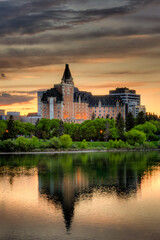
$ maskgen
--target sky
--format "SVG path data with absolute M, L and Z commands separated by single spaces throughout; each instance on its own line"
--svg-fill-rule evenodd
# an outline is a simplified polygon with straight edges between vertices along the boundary
M 104 95 L 117 87 L 128 87 L 131 89 L 135 89 L 137 93 L 141 95 L 141 104 L 146 106 L 147 112 L 151 112 L 160 115 L 160 109 L 159 105 L 160 101 L 160 0 L 50 0 L 0 0 L 0 109 L 4 109 L 7 111 L 20 111 L 22 115 L 32 112 L 37 112 L 37 99 L 36 92 L 39 90 L 45 90 L 51 88 L 55 84 L 60 83 L 64 70 L 65 64 L 68 63 L 74 80 L 75 86 L 82 90 L 89 91 L 96 95 L 100 94 Z

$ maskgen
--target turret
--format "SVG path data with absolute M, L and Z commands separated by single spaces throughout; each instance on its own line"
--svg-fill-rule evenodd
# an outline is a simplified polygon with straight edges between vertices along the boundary
M 62 83 L 74 85 L 73 79 L 69 68 L 69 64 L 66 64 L 65 70 L 63 75 L 61 83 L 64 84 Z

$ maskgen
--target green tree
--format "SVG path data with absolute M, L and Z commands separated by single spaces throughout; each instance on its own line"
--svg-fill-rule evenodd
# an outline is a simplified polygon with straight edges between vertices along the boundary
M 63 147 L 65 148 L 69 148 L 72 144 L 72 140 L 70 136 L 66 134 L 64 134 L 64 135 L 60 137 L 60 141 Z
M 108 141 L 110 135 L 109 122 L 110 121 L 106 120 L 106 125 L 104 135 L 104 141 Z
M 126 122 L 125 123 L 126 127 L 126 131 L 128 131 L 132 129 L 133 127 L 134 129 L 135 123 L 135 119 L 132 113 L 130 112 L 129 112 L 126 117 Z
M 119 113 L 116 119 L 116 127 L 118 131 L 119 136 L 122 140 L 124 137 L 124 125 L 125 127 L 123 116 L 122 117 L 121 113 Z
M 4 133 L 5 139 L 12 139 L 16 137 L 15 125 L 14 120 L 12 115 L 11 115 L 7 123 L 7 128 L 5 134 Z
M 2 139 L 4 135 L 7 128 L 7 125 L 5 121 L 1 120 L 0 121 L 0 139 Z
M 63 135 L 64 135 L 64 124 L 62 120 L 60 120 L 60 122 L 57 136 L 59 137 Z
M 132 145 L 135 145 L 135 143 L 143 144 L 146 140 L 146 135 L 145 133 L 135 129 L 131 129 L 131 130 L 125 133 L 125 136 L 128 143 Z
M 145 123 L 146 119 L 145 113 L 142 111 L 140 112 L 139 112 L 136 118 L 136 125 L 143 124 Z
M 134 129 L 138 130 L 145 133 L 147 138 L 148 139 L 153 140 L 151 139 L 155 137 L 156 130 L 157 132 L 157 127 L 153 124 L 150 122 L 146 121 L 144 124 L 140 124 L 134 127 Z

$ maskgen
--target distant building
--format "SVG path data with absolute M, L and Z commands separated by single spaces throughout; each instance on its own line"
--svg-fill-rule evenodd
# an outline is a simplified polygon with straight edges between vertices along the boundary
M 137 113 L 144 112 L 144 114 L 146 114 L 146 110 L 145 106 L 141 105 L 139 106 L 137 106 L 133 107 L 133 108 L 132 112 L 135 117 L 139 114 Z
M 37 99 L 38 111 L 38 115 L 41 119 L 42 113 L 42 100 L 41 102 L 42 97 L 45 92 L 46 91 L 38 91 L 37 94 Z
M 85 120 L 92 119 L 93 114 L 97 118 L 106 118 L 106 115 L 115 119 L 120 112 L 125 120 L 126 112 L 126 104 L 123 100 L 119 95 L 98 95 L 94 96 L 92 93 L 84 91 L 79 91 L 74 85 L 73 79 L 68 64 L 66 64 L 65 70 L 60 84 L 57 84 L 52 88 L 43 93 L 41 100 L 42 108 L 42 118 L 57 119 L 61 119 L 67 122 L 75 122 L 80 123 Z
M 6 110 L 0 109 L 0 120 L 6 120 L 5 111 Z
M 15 116 L 20 116 L 20 112 L 7 112 L 7 115 L 12 116 L 10 115 Z
M 126 88 L 116 88 L 116 90 L 112 90 L 108 93 L 113 96 L 117 96 L 122 97 L 120 98 L 124 101 L 123 102 L 127 104 L 127 106 L 126 111 L 128 112 L 132 112 L 135 118 L 140 111 L 146 112 L 145 107 L 146 106 L 142 106 L 140 105 L 141 103 L 141 98 L 139 94 L 138 93 L 137 95 L 135 90 L 129 90 L 131 89 L 124 87 Z
M 0 109 L 0 115 L 5 115 L 5 110 Z
M 40 120 L 41 117 L 37 114 L 39 113 L 29 113 L 27 116 L 27 122 L 29 122 L 35 125 L 38 120 Z

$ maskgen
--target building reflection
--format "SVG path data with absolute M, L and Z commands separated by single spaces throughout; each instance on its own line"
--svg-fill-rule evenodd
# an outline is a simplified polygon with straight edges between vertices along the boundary
M 62 210 L 67 231 L 69 231 L 71 227 L 74 214 L 75 204 L 80 200 L 86 198 L 92 198 L 93 193 L 96 191 L 100 191 L 109 194 L 116 194 L 117 197 L 127 199 L 136 194 L 141 184 L 141 180 L 148 170 L 152 169 L 153 164 L 150 160 L 150 154 L 143 155 L 139 153 L 125 154 L 120 154 L 118 155 L 109 153 L 107 154 L 86 154 L 58 156 L 53 159 L 43 160 L 39 162 L 38 167 L 39 189 L 40 195 L 52 202 L 58 207 L 60 206 Z

